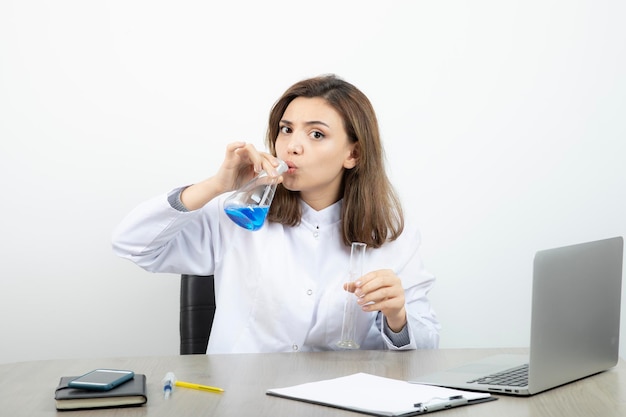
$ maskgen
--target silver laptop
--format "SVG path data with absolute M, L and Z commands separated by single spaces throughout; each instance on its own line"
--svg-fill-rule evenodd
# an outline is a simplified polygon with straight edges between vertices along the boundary
M 478 391 L 515 395 L 529 396 L 606 370 L 617 365 L 619 350 L 620 310 L 623 252 L 623 237 L 606 239 L 536 252 L 534 260 L 532 298 L 530 355 L 496 355 L 444 371 L 413 378 L 411 382 Z

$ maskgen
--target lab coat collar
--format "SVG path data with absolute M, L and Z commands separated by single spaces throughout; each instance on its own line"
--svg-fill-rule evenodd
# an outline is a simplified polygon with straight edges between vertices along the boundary
M 301 199 L 302 221 L 305 223 L 315 226 L 329 225 L 341 221 L 341 216 L 342 200 L 341 200 L 319 211 L 316 210 L 311 207 L 302 200 Z

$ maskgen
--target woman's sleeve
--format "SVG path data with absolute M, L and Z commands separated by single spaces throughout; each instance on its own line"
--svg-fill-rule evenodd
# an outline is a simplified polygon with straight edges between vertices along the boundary
M 400 258 L 402 262 L 397 265 L 396 273 L 402 280 L 405 292 L 405 306 L 407 314 L 407 326 L 409 338 L 409 343 L 403 346 L 395 346 L 386 333 L 386 320 L 382 320 L 381 327 L 381 332 L 385 343 L 388 348 L 394 350 L 421 349 L 428 349 L 439 348 L 439 335 L 440 325 L 435 313 L 431 306 L 428 295 L 435 283 L 435 276 L 426 270 L 419 254 L 419 249 L 421 242 L 421 237 L 418 229 L 405 231 L 398 240 L 392 243 L 397 247 L 396 254 L 403 254 L 404 259 Z
M 139 205 L 128 214 L 115 229 L 112 236 L 112 246 L 115 254 L 131 261 L 149 272 L 163 272 L 208 275 L 213 273 L 215 260 L 214 242 L 219 238 L 218 199 L 213 200 L 203 208 L 195 211 L 181 211 L 170 204 L 171 196 L 181 190 L 175 190 L 170 193 L 158 196 Z

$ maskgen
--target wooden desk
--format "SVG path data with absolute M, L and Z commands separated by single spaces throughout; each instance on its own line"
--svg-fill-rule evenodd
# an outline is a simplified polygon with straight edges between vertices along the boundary
M 444 350 L 398 352 L 376 351 L 226 355 L 203 355 L 36 361 L 0 365 L 0 415 L 18 417 L 58 416 L 60 412 L 66 417 L 105 416 L 135 417 L 152 416 L 261 416 L 279 417 L 284 416 L 357 416 L 362 414 L 265 395 L 266 389 L 287 386 L 362 372 L 404 380 L 414 376 L 453 366 L 491 354 L 508 352 L 521 353 L 520 349 L 490 349 Z M 600 416 L 605 417 L 626 416 L 626 365 L 621 361 L 614 369 L 528 398 L 500 396 L 498 401 L 438 412 L 441 417 L 470 416 L 549 416 L 553 417 Z M 78 375 L 97 367 L 107 367 L 133 370 L 147 375 L 149 403 L 141 407 L 120 409 L 56 412 L 53 394 L 61 375 Z M 161 381 L 167 371 L 172 371 L 183 380 L 225 388 L 223 395 L 188 389 L 176 388 L 170 400 L 163 400 Z

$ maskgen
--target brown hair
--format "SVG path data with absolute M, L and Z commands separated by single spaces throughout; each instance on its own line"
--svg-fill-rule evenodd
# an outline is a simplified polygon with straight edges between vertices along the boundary
M 373 248 L 381 247 L 387 239 L 394 240 L 401 234 L 404 227 L 404 217 L 400 201 L 387 176 L 384 165 L 384 152 L 381 141 L 376 114 L 368 98 L 353 85 L 333 75 L 326 75 L 300 81 L 292 86 L 279 98 L 270 111 L 266 142 L 271 153 L 276 156 L 275 144 L 279 131 L 279 124 L 288 105 L 297 97 L 319 97 L 325 99 L 342 117 L 347 136 L 352 143 L 356 143 L 355 150 L 358 164 L 353 168 L 344 170 L 342 181 L 342 231 L 344 244 L 349 245 L 353 242 L 362 242 Z M 281 183 L 278 187 L 267 220 L 291 226 L 299 225 L 301 218 L 299 192 L 286 190 Z

